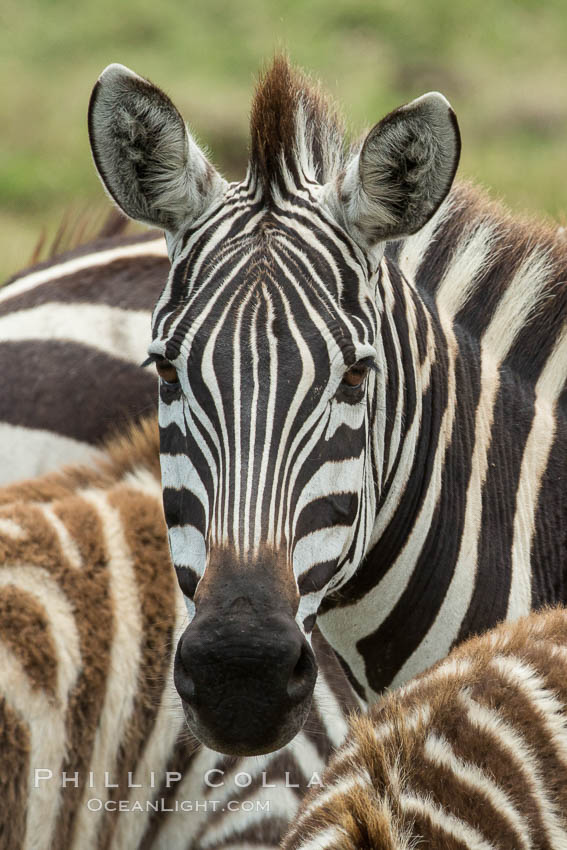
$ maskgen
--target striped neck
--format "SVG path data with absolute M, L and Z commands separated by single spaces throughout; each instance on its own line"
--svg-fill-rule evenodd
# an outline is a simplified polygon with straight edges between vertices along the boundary
M 423 610 L 415 618 L 421 625 L 438 609 L 455 565 L 455 541 L 442 525 L 459 507 L 461 484 L 470 475 L 470 460 L 458 439 L 451 441 L 456 428 L 468 440 L 467 433 L 461 430 L 474 415 L 474 394 L 468 400 L 466 387 L 479 385 L 478 344 L 453 326 L 428 296 L 413 287 L 390 257 L 383 260 L 379 286 L 382 301 L 381 326 L 377 344 L 377 360 L 387 365 L 387 379 L 378 383 L 372 447 L 376 505 L 374 526 L 363 558 L 345 581 L 323 600 L 318 619 L 322 631 L 349 668 L 360 695 L 365 698 L 383 690 L 397 674 L 402 659 L 410 655 L 415 638 L 411 628 L 416 604 Z M 409 591 L 409 602 L 404 603 L 394 622 L 388 616 Z M 365 648 L 353 639 L 352 604 L 356 607 L 356 630 Z M 435 598 L 433 587 L 439 588 L 439 599 Z M 462 400 L 457 409 L 456 396 Z M 424 582 L 420 588 L 411 584 Z

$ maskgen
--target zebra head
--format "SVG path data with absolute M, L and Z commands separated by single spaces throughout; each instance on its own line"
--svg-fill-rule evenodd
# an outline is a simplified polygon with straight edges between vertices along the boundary
M 250 163 L 244 182 L 228 184 L 206 160 L 171 101 L 151 83 L 119 65 L 108 66 L 94 88 L 89 111 L 89 129 L 96 167 L 109 194 L 129 216 L 165 229 L 172 271 L 153 314 L 153 340 L 148 351 L 161 377 L 159 412 L 163 490 L 171 553 L 191 620 L 177 647 L 175 679 L 191 729 L 203 743 L 226 753 L 255 754 L 281 747 L 297 733 L 307 715 L 317 671 L 309 639 L 322 598 L 349 578 L 363 557 L 373 526 L 381 481 L 375 422 L 386 415 L 378 400 L 389 366 L 380 355 L 381 300 L 379 286 L 385 242 L 417 231 L 429 220 L 450 189 L 459 156 L 458 126 L 446 100 L 436 92 L 392 112 L 369 132 L 362 145 L 347 154 L 338 121 L 316 90 L 279 58 L 258 87 L 252 110 Z

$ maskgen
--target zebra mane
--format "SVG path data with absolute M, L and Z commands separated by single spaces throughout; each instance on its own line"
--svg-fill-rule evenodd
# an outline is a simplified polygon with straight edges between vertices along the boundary
M 131 221 L 115 207 L 104 211 L 102 219 L 100 213 L 93 213 L 87 209 L 77 213 L 76 209 L 68 208 L 64 213 L 54 235 L 49 239 L 47 232 L 43 229 L 33 249 L 31 257 L 26 265 L 30 266 L 49 261 L 62 254 L 71 252 L 82 246 L 100 239 L 112 238 L 125 235 L 129 232 L 134 232 Z
M 477 187 L 466 182 L 457 182 L 436 216 L 418 235 L 409 238 L 395 250 L 407 257 L 413 257 L 417 270 L 415 277 L 416 284 L 436 297 L 439 306 L 450 314 L 476 338 L 490 343 L 484 332 L 499 312 L 498 331 L 489 338 L 498 344 L 503 337 L 503 331 L 515 324 L 517 328 L 507 354 L 507 364 L 525 378 L 535 381 L 557 342 L 564 336 L 567 317 L 567 240 L 564 229 L 555 223 L 512 212 Z
M 342 124 L 334 107 L 323 95 L 318 87 L 298 70 L 291 67 L 286 57 L 276 56 L 272 65 L 259 81 L 251 109 L 251 148 L 250 165 L 253 175 L 259 180 L 266 195 L 270 197 L 275 189 L 289 188 L 289 177 L 298 186 L 306 180 L 324 183 L 339 173 L 344 164 L 344 137 Z

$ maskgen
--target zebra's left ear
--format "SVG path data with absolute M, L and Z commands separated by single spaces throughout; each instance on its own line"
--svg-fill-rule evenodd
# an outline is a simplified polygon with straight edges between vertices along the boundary
M 359 153 L 353 158 L 327 198 L 331 208 L 355 240 L 364 248 L 373 248 L 377 243 L 410 235 L 423 227 L 436 211 L 450 190 L 459 161 L 461 144 L 456 116 L 444 96 L 433 91 L 395 110 L 374 126 L 367 136 Z

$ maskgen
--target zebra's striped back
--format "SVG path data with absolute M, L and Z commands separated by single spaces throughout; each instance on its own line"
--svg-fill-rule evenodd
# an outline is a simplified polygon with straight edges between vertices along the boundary
M 0 483 L 31 477 L 62 466 L 96 457 L 100 443 L 123 425 L 147 413 L 156 405 L 156 386 L 154 377 L 138 368 L 144 358 L 150 336 L 150 312 L 170 270 L 162 234 L 156 231 L 143 235 L 102 237 L 19 273 L 0 290 Z
M 3 850 L 87 850 L 91 848 L 133 850 L 262 846 L 275 848 L 310 780 L 316 782 L 332 748 L 340 743 L 346 731 L 345 711 L 355 703 L 336 661 L 322 642 L 319 651 L 322 671 L 310 717 L 303 732 L 283 751 L 253 760 L 226 758 L 199 745 L 188 731 L 171 679 L 175 641 L 186 620 L 186 611 L 169 558 L 161 502 L 157 426 L 154 418 L 112 445 L 95 468 L 74 468 L 0 490 L 0 844 Z
M 567 845 L 567 611 L 559 607 L 505 625 L 461 645 L 448 658 L 374 705 L 369 715 L 354 718 L 348 739 L 332 760 L 324 776 L 324 788 L 308 797 L 283 846 L 287 850 L 402 850 L 423 846 L 445 850 L 564 849 Z

